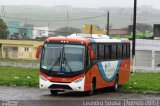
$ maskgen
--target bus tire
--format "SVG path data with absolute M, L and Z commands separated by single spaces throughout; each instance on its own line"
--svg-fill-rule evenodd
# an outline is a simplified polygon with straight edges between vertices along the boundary
M 58 94 L 58 90 L 50 90 L 51 95 L 54 95 Z
M 95 77 L 92 81 L 91 86 L 91 90 L 86 92 L 87 97 L 88 96 L 92 96 L 94 93 L 96 89 L 96 82 Z
M 119 84 L 118 86 L 119 78 L 117 74 L 114 80 L 114 84 L 113 89 L 116 93 L 118 90 L 118 88 Z

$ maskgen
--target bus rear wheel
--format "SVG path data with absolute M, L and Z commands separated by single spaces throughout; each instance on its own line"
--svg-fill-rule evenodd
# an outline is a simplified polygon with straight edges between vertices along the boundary
M 116 93 L 118 90 L 118 83 L 119 79 L 118 75 L 117 75 L 114 80 L 114 84 L 113 89 Z
M 94 79 L 91 84 L 91 90 L 86 92 L 86 95 L 89 96 L 93 95 L 95 91 L 96 87 L 96 81 Z
M 50 90 L 51 95 L 54 95 L 58 94 L 58 90 Z

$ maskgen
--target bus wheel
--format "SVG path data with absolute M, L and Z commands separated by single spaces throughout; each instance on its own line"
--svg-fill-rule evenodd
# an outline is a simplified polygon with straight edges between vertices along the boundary
M 91 90 L 86 92 L 86 95 L 89 96 L 93 95 L 95 91 L 96 87 L 96 81 L 94 79 L 91 84 Z
M 116 93 L 118 90 L 118 82 L 119 80 L 118 75 L 117 75 L 114 80 L 114 84 L 113 89 Z
M 58 92 L 58 90 L 50 90 L 51 95 L 56 95 Z

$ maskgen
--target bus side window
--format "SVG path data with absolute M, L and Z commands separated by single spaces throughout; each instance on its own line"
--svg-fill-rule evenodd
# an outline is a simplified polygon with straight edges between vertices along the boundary
M 111 54 L 111 59 L 116 59 L 117 56 L 115 55 L 117 54 L 116 49 L 116 45 L 112 45 Z
M 111 45 L 105 45 L 105 59 L 111 59 Z
M 89 67 L 90 67 L 91 63 L 90 56 L 90 50 L 88 48 L 86 59 L 86 66 Z
M 99 47 L 99 58 L 97 59 L 101 60 L 104 60 L 104 45 L 100 44 Z
M 130 58 L 130 44 L 127 44 L 127 58 Z
M 123 58 L 126 58 L 126 44 L 123 44 Z
M 117 45 L 117 59 L 121 59 L 122 57 L 122 45 Z
M 95 59 L 93 60 L 97 60 L 98 58 L 98 50 L 97 45 L 93 44 L 92 46 L 92 50 L 93 50 L 95 55 Z
M 111 54 L 111 59 L 116 59 L 116 45 L 112 45 Z
M 130 43 L 129 45 L 129 59 L 130 57 Z

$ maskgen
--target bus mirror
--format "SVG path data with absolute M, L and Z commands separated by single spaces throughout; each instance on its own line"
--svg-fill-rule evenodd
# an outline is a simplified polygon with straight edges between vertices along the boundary
M 95 57 L 94 51 L 92 49 L 90 52 L 90 58 L 92 61 Z
M 40 55 L 40 52 L 42 48 L 42 44 L 41 46 L 38 46 L 36 52 L 36 58 L 38 59 Z

